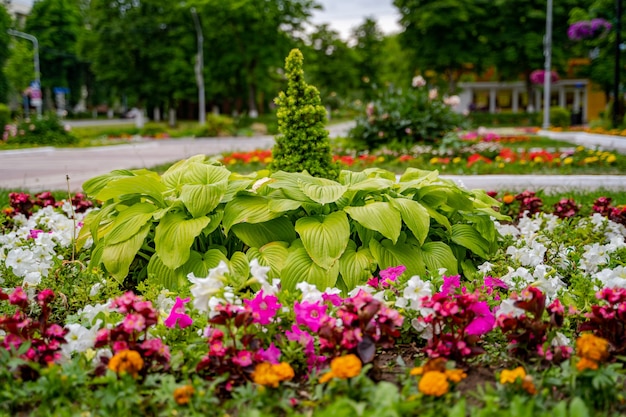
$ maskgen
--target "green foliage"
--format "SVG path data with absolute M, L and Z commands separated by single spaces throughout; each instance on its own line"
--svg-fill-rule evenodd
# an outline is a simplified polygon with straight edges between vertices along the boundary
M 199 126 L 194 132 L 194 137 L 207 137 L 226 136 L 233 135 L 235 132 L 234 120 L 230 117 L 222 115 L 218 115 L 210 113 L 206 117 L 206 124 L 203 126 Z
M 240 286 L 248 279 L 248 267 L 238 268 L 241 259 L 258 259 L 260 264 L 271 268 L 270 276 L 281 276 L 283 287 L 293 289 L 298 282 L 307 281 L 322 289 L 335 286 L 347 290 L 366 281 L 378 269 L 405 264 L 408 274 L 423 274 L 445 267 L 450 274 L 471 271 L 472 260 L 486 257 L 496 250 L 497 235 L 491 217 L 502 218 L 493 208 L 499 204 L 481 191 L 468 191 L 438 177 L 437 172 L 409 170 L 397 181 L 393 173 L 375 168 L 358 173 L 343 170 L 337 182 L 300 173 L 277 172 L 259 182 L 260 174 L 240 176 L 199 155 L 175 164 L 161 176 L 148 170 L 118 171 L 88 180 L 83 186 L 88 195 L 103 202 L 102 209 L 88 214 L 78 242 L 91 236 L 94 241 L 91 264 L 101 264 L 120 282 L 130 276 L 131 283 L 153 275 L 165 287 L 173 289 L 183 285 L 190 271 L 201 277 L 223 260 L 229 264 Z
M 332 155 L 328 132 L 324 127 L 326 119 L 326 111 L 321 102 L 318 90 L 313 86 L 308 85 L 304 79 L 303 62 L 302 52 L 294 48 L 286 59 L 285 67 L 288 84 L 287 92 L 280 92 L 275 101 L 278 106 L 277 115 L 280 135 L 276 137 L 276 143 L 273 149 L 273 160 L 269 168 L 274 171 L 300 172 L 305 170 L 312 176 L 333 179 L 337 179 L 338 169 L 332 161 Z
M 472 112 L 468 117 L 470 123 L 472 127 L 478 127 L 483 126 L 487 127 L 492 126 L 536 126 L 540 124 L 540 119 L 541 115 L 538 113 L 532 113 L 520 112 L 516 113 L 508 112 L 493 113 L 483 112 Z
M 52 112 L 41 117 L 37 117 L 30 120 L 19 120 L 17 127 L 17 134 L 14 136 L 9 135 L 7 143 L 12 144 L 45 145 L 50 146 L 64 146 L 76 144 L 79 140 L 68 131 L 66 131 L 59 118 Z
M 9 43 L 10 39 L 7 30 L 10 26 L 11 22 L 11 18 L 4 7 L 0 7 L 0 103 L 7 103 L 8 85 L 7 78 L 4 71 L 4 66 L 10 55 L 9 48 Z M 0 126 L 4 126 L 1 123 Z
M 550 125 L 557 127 L 568 128 L 571 123 L 571 115 L 570 111 L 565 108 L 556 106 L 552 106 L 550 109 Z M 542 113 L 541 121 L 543 122 L 543 115 Z
M 378 98 L 369 104 L 365 114 L 360 115 L 356 120 L 356 126 L 350 132 L 350 136 L 358 149 L 374 150 L 383 146 L 401 149 L 409 149 L 416 144 L 438 144 L 445 134 L 457 128 L 464 126 L 465 120 L 464 116 L 455 112 L 439 98 L 429 98 L 429 90 L 424 87 L 404 89 L 398 89 L 391 87 L 381 93 Z
M 1 127 L 4 132 L 4 126 L 8 124 L 11 120 L 11 113 L 9 108 L 7 105 L 0 103 L 0 129 Z

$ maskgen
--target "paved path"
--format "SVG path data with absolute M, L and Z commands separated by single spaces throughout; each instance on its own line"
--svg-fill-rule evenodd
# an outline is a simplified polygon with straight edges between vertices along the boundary
M 274 136 L 259 136 L 250 138 L 233 137 L 221 138 L 157 140 L 106 147 L 69 149 L 41 148 L 0 152 L 0 188 L 15 190 L 24 189 L 32 191 L 63 190 L 67 189 L 66 176 L 69 176 L 70 189 L 74 192 L 80 191 L 84 181 L 115 169 L 148 168 L 160 164 L 172 162 L 198 154 L 216 154 L 233 151 L 245 151 L 270 148 L 274 142 Z M 610 176 L 606 175 L 588 176 L 493 175 L 455 176 L 441 175 L 450 178 L 471 189 L 522 191 L 526 189 L 553 192 L 575 189 L 589 189 L 626 190 L 626 176 Z M 344 123 L 328 127 L 332 136 L 345 135 L 352 123 Z M 604 138 L 605 143 L 615 146 L 626 144 L 626 138 Z M 593 138 L 592 142 L 576 142 L 594 148 L 597 138 Z M 564 133 L 560 136 L 565 140 L 573 140 L 565 138 Z

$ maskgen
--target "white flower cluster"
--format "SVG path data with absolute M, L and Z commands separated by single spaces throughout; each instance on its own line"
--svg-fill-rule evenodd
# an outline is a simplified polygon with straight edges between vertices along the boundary
M 14 217 L 15 226 L 14 230 L 0 236 L 0 269 L 8 268 L 15 275 L 24 279 L 22 286 L 37 286 L 43 277 L 47 277 L 50 271 L 55 266 L 55 259 L 60 259 L 57 250 L 70 247 L 82 224 L 82 220 L 86 213 L 79 213 L 74 221 L 67 213 L 72 208 L 64 204 L 64 213 L 58 212 L 51 206 L 40 209 L 29 218 L 19 214 Z

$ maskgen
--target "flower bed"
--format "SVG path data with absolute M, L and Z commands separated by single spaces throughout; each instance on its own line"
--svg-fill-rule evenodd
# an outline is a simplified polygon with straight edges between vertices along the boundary
M 626 412 L 622 400 L 624 374 L 621 358 L 626 348 L 626 247 L 625 210 L 605 197 L 581 212 L 575 202 L 563 200 L 546 214 L 533 192 L 499 196 L 514 222 L 495 222 L 500 235 L 498 251 L 476 269 L 464 269 L 461 277 L 442 270 L 410 276 L 402 264 L 376 271 L 367 282 L 350 289 L 318 288 L 302 281 L 294 290 L 285 290 L 280 280 L 254 259 L 246 263 L 245 283 L 222 261 L 200 277 L 191 272 L 177 291 L 167 291 L 148 280 L 136 284 L 132 293 L 99 268 L 89 264 L 89 250 L 74 252 L 72 243 L 91 204 L 82 198 L 58 203 L 45 193 L 36 197 L 12 194 L 12 210 L 7 210 L 0 242 L 0 271 L 3 280 L 0 298 L 0 379 L 2 414 L 69 415 L 196 415 L 359 415 L 441 415 L 460 416 L 478 412 L 502 415 L 619 415 Z

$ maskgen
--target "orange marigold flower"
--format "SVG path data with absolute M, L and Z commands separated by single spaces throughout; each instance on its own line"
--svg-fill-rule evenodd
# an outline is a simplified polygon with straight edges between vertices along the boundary
M 278 364 L 272 364 L 268 362 L 264 362 L 256 365 L 254 372 L 251 375 L 254 382 L 260 385 L 277 388 L 280 382 L 292 379 L 295 375 L 292 366 L 285 362 Z
M 418 376 L 423 374 L 424 372 L 424 368 L 422 367 L 416 367 L 411 369 L 410 374 L 412 376 Z
M 502 199 L 503 203 L 507 204 L 511 204 L 514 200 L 515 202 L 515 198 L 514 196 L 510 194 L 505 194 Z
M 598 369 L 598 363 L 595 361 L 583 357 L 577 362 L 576 367 L 579 372 L 581 372 L 587 369 L 596 370 Z
M 144 366 L 144 361 L 138 351 L 130 350 L 122 350 L 115 354 L 110 360 L 108 366 L 109 369 L 119 374 L 129 373 L 136 378 L 139 372 Z
M 193 386 L 189 385 L 186 385 L 175 389 L 173 394 L 175 401 L 178 405 L 183 405 L 188 404 L 195 391 Z
M 522 387 L 527 393 L 532 395 L 536 394 L 537 390 L 534 383 L 533 379 L 531 375 L 527 375 L 523 378 L 522 383 Z
M 434 396 L 438 397 L 446 394 L 449 390 L 450 386 L 445 373 L 437 371 L 431 371 L 425 373 L 421 378 L 418 385 L 418 390 L 422 393 L 426 395 Z
M 461 369 L 447 369 L 449 370 L 445 370 L 445 374 L 448 380 L 454 383 L 457 383 L 467 377 L 467 374 Z
M 607 359 L 609 355 L 609 344 L 607 340 L 596 336 L 590 333 L 580 335 L 576 342 L 576 352 L 579 357 L 588 359 L 597 362 L 601 362 Z
M 320 378 L 320 383 L 324 383 L 335 377 L 342 379 L 346 379 L 354 377 L 360 374 L 362 367 L 361 361 L 355 354 L 350 354 L 335 358 L 331 362 L 331 371 L 327 373 Z
M 526 376 L 526 373 L 523 367 L 520 366 L 512 370 L 503 370 L 500 375 L 500 384 L 514 383 L 519 378 L 523 380 Z

